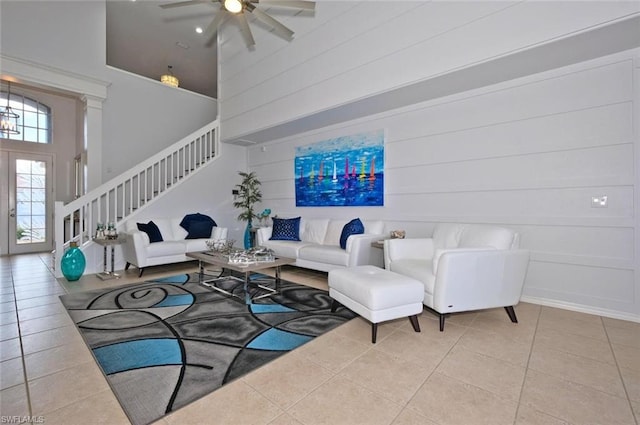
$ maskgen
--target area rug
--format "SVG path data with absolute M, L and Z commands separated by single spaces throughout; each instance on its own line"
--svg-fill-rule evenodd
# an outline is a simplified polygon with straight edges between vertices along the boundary
M 184 406 L 353 318 L 355 314 L 343 308 L 330 312 L 331 300 L 327 292 L 282 280 L 279 294 L 257 300 L 248 304 L 243 300 L 220 293 L 198 283 L 198 273 L 174 276 L 116 288 L 63 295 L 61 299 L 90 349 L 131 422 L 136 425 L 147 424 Z M 218 283 L 233 294 L 243 287 L 234 278 Z

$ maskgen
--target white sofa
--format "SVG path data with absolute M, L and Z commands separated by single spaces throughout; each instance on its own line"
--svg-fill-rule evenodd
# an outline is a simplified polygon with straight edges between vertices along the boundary
M 204 251 L 208 249 L 205 241 L 210 240 L 227 239 L 228 228 L 213 226 L 210 237 L 195 239 L 184 239 L 189 233 L 180 225 L 182 218 L 155 218 L 145 220 L 130 220 L 126 222 L 123 235 L 126 239 L 123 245 L 123 252 L 126 263 L 125 270 L 134 264 L 139 270 L 139 276 L 142 276 L 145 267 L 166 264 L 188 261 L 194 260 L 186 256 L 187 252 Z M 138 230 L 137 222 L 146 222 L 153 221 L 160 231 L 163 241 L 151 243 L 149 237 L 145 232 Z
M 517 323 L 514 307 L 520 299 L 529 261 L 529 250 L 519 249 L 519 234 L 511 230 L 497 226 L 468 224 L 441 224 L 436 226 L 432 238 L 402 239 L 393 239 L 385 240 L 384 245 L 385 266 L 388 270 L 414 278 L 422 282 L 424 286 L 424 295 L 423 304 L 438 313 L 440 321 L 440 331 L 443 331 L 445 317 L 450 313 L 499 307 L 504 307 L 512 322 Z
M 348 236 L 345 250 L 340 247 L 340 238 L 343 228 L 350 220 L 324 219 L 308 219 L 302 218 L 300 222 L 300 241 L 269 240 L 272 235 L 272 227 L 266 227 L 258 228 L 256 232 L 256 244 L 273 250 L 276 256 L 287 257 L 296 259 L 295 266 L 327 272 L 334 269 L 364 265 L 374 265 L 382 267 L 384 263 L 382 250 L 371 245 L 373 241 L 382 240 L 385 236 L 385 227 L 383 221 L 372 221 L 362 220 L 365 233 Z

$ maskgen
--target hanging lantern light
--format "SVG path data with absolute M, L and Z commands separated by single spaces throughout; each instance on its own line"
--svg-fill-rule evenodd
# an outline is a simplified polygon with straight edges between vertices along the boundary
M 179 85 L 179 79 L 173 75 L 172 71 L 172 67 L 170 64 L 168 67 L 168 73 L 161 76 L 160 81 L 164 84 L 174 87 L 178 87 Z
M 10 81 L 8 81 L 7 104 L 4 108 L 4 110 L 0 111 L 0 133 L 7 135 L 13 135 L 20 134 L 18 127 L 18 121 L 19 115 L 13 111 L 10 105 Z

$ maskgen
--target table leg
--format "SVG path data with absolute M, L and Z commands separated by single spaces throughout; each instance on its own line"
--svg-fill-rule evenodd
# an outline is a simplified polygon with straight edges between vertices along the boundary
M 106 276 L 107 273 L 107 245 L 103 246 L 103 272 Z
M 114 255 L 115 247 L 113 244 L 111 247 L 111 259 L 110 270 L 111 274 L 115 274 L 114 271 Z

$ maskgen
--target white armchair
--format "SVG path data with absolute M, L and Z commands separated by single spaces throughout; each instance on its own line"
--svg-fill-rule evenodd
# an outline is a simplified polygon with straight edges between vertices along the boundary
M 512 322 L 517 323 L 514 307 L 519 302 L 529 262 L 529 250 L 519 249 L 519 235 L 511 230 L 496 226 L 465 224 L 441 224 L 436 227 L 432 238 L 414 239 L 389 239 L 384 241 L 384 255 L 385 269 L 414 278 L 424 283 L 424 305 L 439 315 L 440 331 L 443 331 L 445 318 L 449 313 L 500 307 L 504 307 Z

